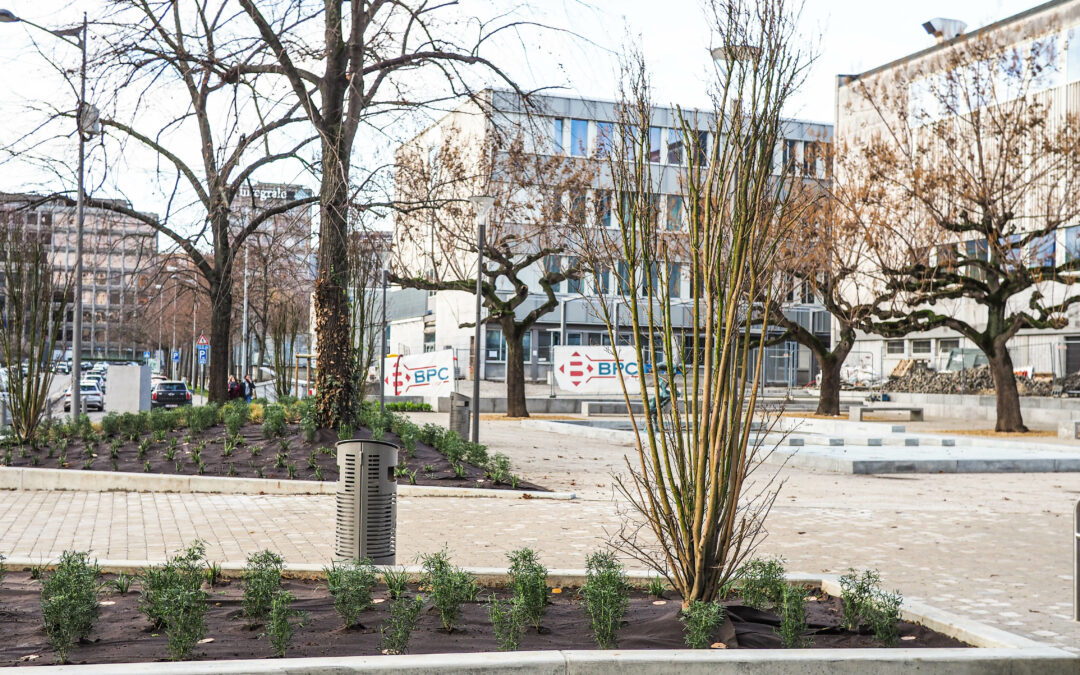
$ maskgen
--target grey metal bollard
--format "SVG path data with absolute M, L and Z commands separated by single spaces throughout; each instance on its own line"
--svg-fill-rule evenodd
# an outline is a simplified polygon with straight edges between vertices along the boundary
M 1074 567 L 1073 571 L 1074 591 L 1074 621 L 1080 621 L 1080 500 L 1078 500 L 1074 510 Z
M 339 473 L 338 488 L 336 494 L 336 524 L 335 553 L 338 558 L 347 559 L 369 558 L 376 564 L 395 565 L 396 547 L 396 480 L 393 474 L 397 462 L 398 446 L 382 441 L 352 439 L 337 442 L 337 454 Z
M 463 439 L 467 440 L 470 438 L 471 408 L 471 398 L 464 395 L 454 392 L 450 396 L 450 414 L 449 429 L 456 432 Z

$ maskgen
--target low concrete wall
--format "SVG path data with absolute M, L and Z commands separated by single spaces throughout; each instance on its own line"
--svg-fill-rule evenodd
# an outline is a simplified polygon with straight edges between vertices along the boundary
M 338 481 L 314 481 L 149 474 L 122 472 L 11 467 L 0 467 L 0 489 L 24 490 L 108 492 L 114 491 L 180 493 L 249 494 L 297 495 L 301 494 L 332 495 L 336 493 Z M 397 490 L 398 497 L 432 497 L 571 500 L 577 498 L 574 493 L 490 489 L 416 485 L 398 485 Z
M 576 414 L 580 412 L 583 399 L 561 398 L 548 398 L 526 398 L 527 409 L 530 413 L 543 414 Z M 505 413 L 507 409 L 507 397 L 480 397 L 480 414 L 493 413 Z M 430 402 L 436 412 L 448 413 L 450 409 L 450 397 L 439 397 Z
M 923 394 L 899 392 L 889 392 L 890 402 L 900 405 L 916 406 L 923 407 L 926 417 L 950 417 L 991 421 L 996 420 L 996 398 L 992 395 Z M 1074 398 L 1040 397 L 1021 397 L 1021 409 L 1025 422 L 1040 424 L 1053 425 L 1074 420 L 1080 420 L 1080 399 Z

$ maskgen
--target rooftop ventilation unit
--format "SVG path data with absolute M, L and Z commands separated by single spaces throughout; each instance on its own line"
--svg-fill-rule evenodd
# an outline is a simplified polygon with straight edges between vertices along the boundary
M 336 528 L 335 555 L 342 559 L 359 559 L 370 558 L 374 564 L 395 565 L 396 543 L 396 481 L 392 473 L 397 463 L 398 449 L 395 445 L 380 441 L 355 439 L 340 441 L 337 445 L 339 480 L 336 496 Z
M 935 37 L 938 43 L 945 42 L 963 34 L 967 24 L 962 21 L 938 17 L 925 22 L 923 26 L 927 33 Z

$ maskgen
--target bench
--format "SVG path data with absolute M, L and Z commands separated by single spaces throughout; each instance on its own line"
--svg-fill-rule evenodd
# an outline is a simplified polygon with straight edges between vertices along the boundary
M 907 412 L 909 416 L 909 421 L 921 421 L 924 419 L 923 412 L 923 408 L 919 407 L 889 406 L 851 406 L 849 410 L 849 421 L 863 421 L 865 413 L 884 412 L 896 412 L 898 411 Z

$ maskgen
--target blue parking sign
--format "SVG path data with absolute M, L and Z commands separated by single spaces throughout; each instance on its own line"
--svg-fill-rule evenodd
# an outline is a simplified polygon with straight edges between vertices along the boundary
M 180 354 L 179 350 L 174 350 L 172 353 L 172 358 L 173 362 L 178 363 L 180 360 Z
M 198 355 L 198 361 L 199 365 L 205 365 L 207 362 L 207 351 L 200 349 Z

